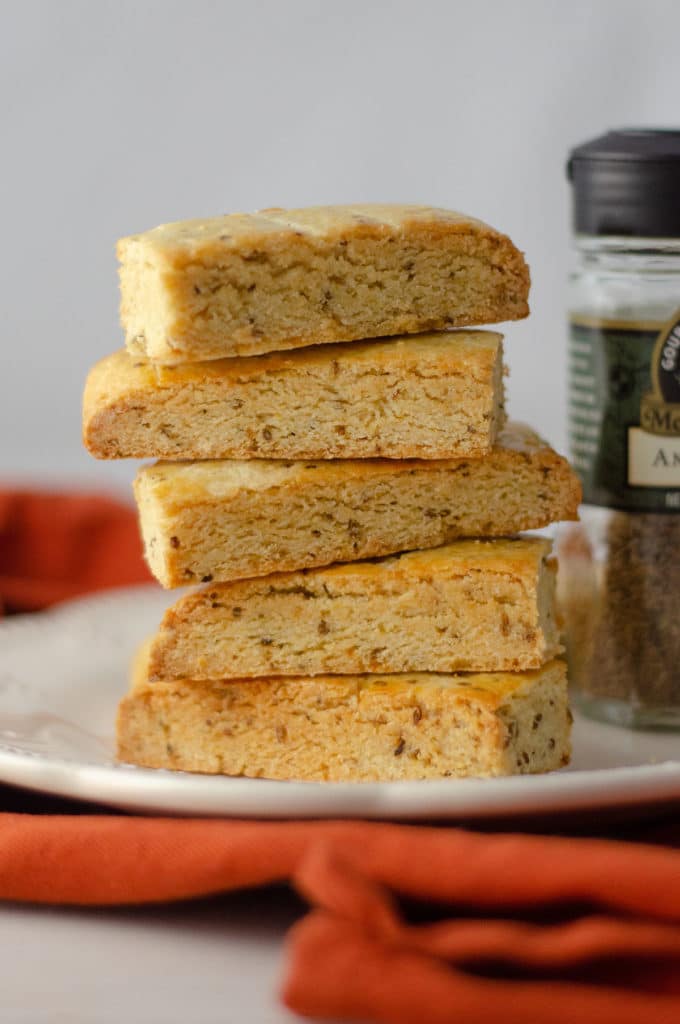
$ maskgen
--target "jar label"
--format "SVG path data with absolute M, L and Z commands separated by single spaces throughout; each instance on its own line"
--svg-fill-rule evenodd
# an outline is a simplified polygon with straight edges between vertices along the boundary
M 585 503 L 637 511 L 680 511 L 680 309 L 666 324 L 573 317 L 570 326 L 569 375 L 569 418 L 571 461 L 582 480 Z

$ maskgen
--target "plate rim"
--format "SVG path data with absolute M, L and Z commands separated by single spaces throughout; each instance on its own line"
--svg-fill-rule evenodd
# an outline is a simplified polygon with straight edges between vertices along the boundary
M 288 781 L 209 775 L 112 763 L 108 764 L 49 757 L 33 752 L 18 751 L 0 743 L 0 780 L 36 792 L 124 809 L 182 816 L 258 818 L 266 819 L 358 817 L 367 820 L 440 820 L 470 817 L 481 819 L 510 815 L 538 816 L 547 814 L 661 803 L 680 798 L 680 761 L 668 760 L 651 765 L 623 766 L 486 779 L 415 780 L 390 782 L 326 782 Z M 494 787 L 490 797 L 479 803 L 479 791 L 490 784 Z M 289 794 L 282 809 L 279 799 L 282 793 Z M 257 806 L 251 806 L 254 792 L 258 795 Z M 177 799 L 178 786 L 185 792 Z
M 159 814 L 260 818 L 264 819 L 357 817 L 369 820 L 445 820 L 523 816 L 659 804 L 680 798 L 680 758 L 635 765 L 561 770 L 545 774 L 482 779 L 402 780 L 381 782 L 327 782 L 285 781 L 209 775 L 115 763 L 108 754 L 100 762 L 87 757 L 53 755 L 0 740 L 0 781 L 37 792 L 123 809 Z M 50 624 L 52 629 L 60 619 L 90 615 L 129 600 L 172 600 L 172 595 L 150 582 L 85 594 L 41 612 L 13 617 L 0 623 L 0 633 L 19 632 L 32 625 Z

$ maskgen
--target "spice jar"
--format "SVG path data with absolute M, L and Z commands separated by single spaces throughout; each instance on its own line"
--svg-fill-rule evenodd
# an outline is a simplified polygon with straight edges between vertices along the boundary
M 571 459 L 585 490 L 580 524 L 564 529 L 558 540 L 561 603 L 566 626 L 570 671 L 577 701 L 590 716 L 633 727 L 680 727 L 680 131 L 629 130 L 612 132 L 572 150 L 567 171 L 572 185 L 576 267 L 571 277 L 569 364 L 569 423 Z

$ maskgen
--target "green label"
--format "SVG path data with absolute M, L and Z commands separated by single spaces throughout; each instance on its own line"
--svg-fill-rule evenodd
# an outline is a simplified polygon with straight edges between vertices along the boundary
M 680 311 L 666 325 L 574 318 L 570 326 L 569 370 L 569 419 L 571 460 L 581 479 L 586 503 L 635 511 L 680 511 Z

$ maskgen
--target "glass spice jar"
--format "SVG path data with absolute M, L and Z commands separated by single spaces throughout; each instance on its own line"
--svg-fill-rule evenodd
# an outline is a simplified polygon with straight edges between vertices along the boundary
M 575 268 L 571 277 L 569 363 L 569 424 L 571 461 L 582 480 L 584 495 L 580 524 L 563 528 L 558 538 L 561 606 L 565 620 L 570 673 L 577 701 L 586 715 L 627 726 L 680 728 L 680 131 L 633 130 L 612 132 L 572 150 L 568 167 L 574 198 Z

